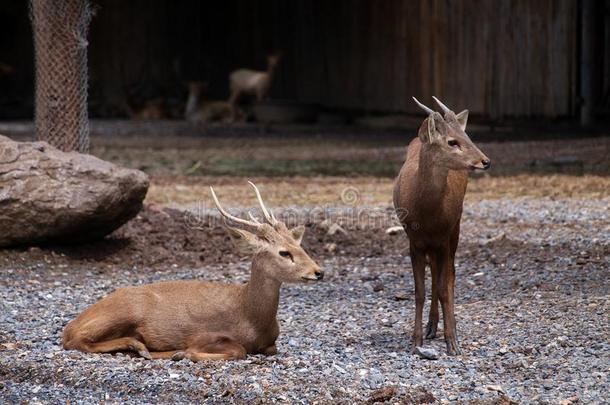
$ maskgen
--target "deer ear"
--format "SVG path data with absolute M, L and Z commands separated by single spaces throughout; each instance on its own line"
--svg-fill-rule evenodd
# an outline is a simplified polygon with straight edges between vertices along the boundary
M 463 131 L 465 131 L 466 126 L 468 118 L 469 111 L 466 109 L 456 115 L 456 117 L 460 126 Z
M 294 240 L 300 245 L 304 236 L 305 228 L 302 224 L 289 230 Z
M 435 131 L 435 127 L 434 120 L 431 114 L 424 122 L 421 126 L 418 133 L 418 137 L 419 137 L 421 142 L 425 144 L 430 143 L 432 138 L 431 135 L 433 135 Z
M 262 241 L 255 235 L 250 232 L 232 227 L 226 226 L 227 231 L 234 245 L 237 249 L 243 253 L 253 253 L 260 248 L 264 246 L 264 242 Z
M 430 115 L 427 119 L 427 126 L 425 122 L 421 127 L 418 135 L 422 143 L 427 143 L 431 144 L 439 141 L 441 137 L 437 130 L 435 120 L 438 118 L 442 124 L 442 118 L 439 113 L 435 113 Z

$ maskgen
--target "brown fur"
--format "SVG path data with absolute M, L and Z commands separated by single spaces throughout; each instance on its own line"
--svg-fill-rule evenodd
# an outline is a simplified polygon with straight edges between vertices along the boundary
M 128 102 L 125 103 L 125 107 L 130 118 L 134 120 L 158 120 L 167 119 L 169 116 L 168 112 L 164 105 L 164 101 L 161 99 L 155 99 L 153 100 L 149 100 L 145 102 L 140 106 L 134 106 Z
M 229 101 L 212 101 L 204 99 L 204 94 L 207 90 L 209 84 L 202 82 L 188 82 L 189 94 L 185 109 L 185 120 L 196 123 L 204 123 L 216 121 L 227 122 L 233 121 L 233 110 Z M 235 115 L 239 118 L 242 114 L 238 110 Z
M 448 354 L 454 355 L 459 353 L 454 312 L 455 254 L 458 243 L 463 201 L 467 185 L 469 169 L 486 169 L 489 165 L 488 159 L 471 141 L 464 131 L 468 111 L 456 115 L 450 111 L 443 117 L 437 113 L 431 114 L 420 127 L 418 137 L 409 144 L 406 160 L 396 180 L 393 197 L 395 209 L 408 236 L 410 244 L 410 253 L 415 281 L 416 313 L 413 337 L 413 350 L 423 344 L 422 315 L 425 298 L 425 266 L 430 265 L 432 280 L 432 298 L 426 337 L 431 338 L 435 337 L 439 320 L 438 301 L 442 304 L 444 319 L 444 332 Z M 448 145 L 449 141 L 458 142 L 460 148 Z
M 323 273 L 320 268 L 307 254 L 300 245 L 304 230 L 302 226 L 289 230 L 281 221 L 273 224 L 259 224 L 251 227 L 255 232 L 226 226 L 236 246 L 254 252 L 250 281 L 242 285 L 230 285 L 197 281 L 170 281 L 119 289 L 87 309 L 65 327 L 62 338 L 64 348 L 92 352 L 134 351 L 146 358 L 178 358 L 186 357 L 194 361 L 244 358 L 247 353 L 276 354 L 275 342 L 279 334 L 279 327 L 276 317 L 279 301 L 280 287 L 283 282 L 303 282 L 322 279 Z

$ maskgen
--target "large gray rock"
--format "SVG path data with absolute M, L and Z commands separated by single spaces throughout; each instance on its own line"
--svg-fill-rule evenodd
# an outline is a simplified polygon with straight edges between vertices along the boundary
M 69 243 L 85 241 L 103 237 L 119 227 L 137 214 L 140 210 L 149 185 L 148 176 L 141 171 L 122 168 L 92 156 L 73 152 L 65 153 L 44 142 L 17 142 L 0 135 L 0 246 L 31 245 L 50 243 Z

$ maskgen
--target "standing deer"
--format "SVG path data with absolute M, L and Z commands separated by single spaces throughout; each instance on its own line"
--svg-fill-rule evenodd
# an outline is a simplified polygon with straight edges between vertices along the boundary
M 257 102 L 263 100 L 269 91 L 273 78 L 276 67 L 279 62 L 280 58 L 279 54 L 267 56 L 267 71 L 258 71 L 247 69 L 239 69 L 232 72 L 229 77 L 231 96 L 230 94 L 229 102 L 234 109 L 237 110 L 237 103 L 242 95 L 256 96 Z
M 259 191 L 251 182 L 266 221 L 262 223 L 250 215 L 251 220 L 245 220 L 231 215 L 222 208 L 212 188 L 211 192 L 216 206 L 224 219 L 229 235 L 237 247 L 253 253 L 250 282 L 240 285 L 230 285 L 196 281 L 170 281 L 120 289 L 90 307 L 67 325 L 62 336 L 64 348 L 92 352 L 134 351 L 146 359 L 187 358 L 193 361 L 243 359 L 247 353 L 272 355 L 277 352 L 275 342 L 280 331 L 276 317 L 279 300 L 280 287 L 283 282 L 304 282 L 322 280 L 323 272 L 300 245 L 304 232 L 304 226 L 289 229 L 266 209 Z M 228 226 L 229 221 L 241 227 Z
M 444 324 L 444 336 L 449 356 L 460 354 L 456 332 L 456 324 L 454 312 L 455 254 L 458 244 L 463 203 L 468 180 L 468 170 L 487 170 L 490 166 L 490 160 L 473 143 L 465 132 L 468 115 L 468 109 L 456 114 L 434 97 L 436 102 L 444 112 L 444 117 L 413 98 L 417 104 L 429 114 L 420 127 L 416 138 L 409 145 L 405 162 L 395 182 L 393 198 L 395 210 L 409 238 L 411 259 L 415 284 L 416 310 L 413 336 L 413 350 L 423 345 L 422 320 L 425 297 L 425 270 L 427 263 L 431 268 L 432 284 L 431 303 L 426 338 L 435 338 L 439 319 L 438 300 L 442 305 Z

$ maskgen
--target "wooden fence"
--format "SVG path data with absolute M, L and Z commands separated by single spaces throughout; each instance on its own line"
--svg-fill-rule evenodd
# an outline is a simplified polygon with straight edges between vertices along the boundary
M 434 94 L 456 109 L 469 108 L 472 112 L 495 118 L 507 116 L 575 116 L 578 111 L 578 2 L 573 0 L 228 0 L 221 2 L 205 2 L 197 0 L 98 0 L 99 10 L 91 25 L 89 54 L 91 76 L 92 106 L 121 103 L 127 86 L 136 83 L 156 86 L 160 92 L 176 94 L 184 91 L 183 82 L 189 80 L 209 81 L 213 97 L 228 97 L 228 73 L 238 67 L 264 68 L 265 54 L 279 49 L 283 56 L 272 92 L 273 97 L 317 103 L 330 108 L 382 111 L 418 112 L 409 99 L 413 95 L 429 103 Z M 600 62 L 609 65 L 610 56 L 601 51 Z M 600 86 L 610 86 L 606 77 Z

